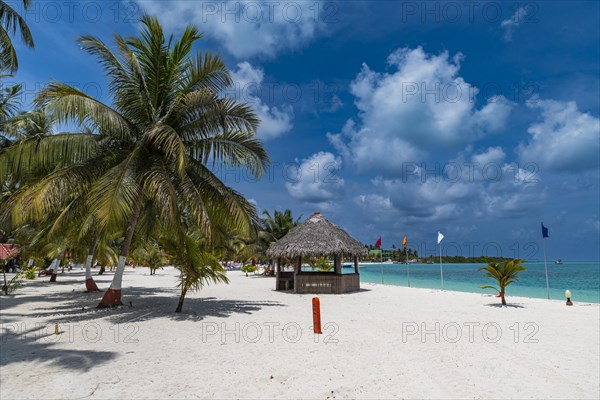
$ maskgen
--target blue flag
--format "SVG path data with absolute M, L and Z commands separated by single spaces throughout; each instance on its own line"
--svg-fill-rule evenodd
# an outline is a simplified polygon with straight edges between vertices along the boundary
M 542 232 L 543 239 L 544 238 L 548 238 L 549 236 L 549 232 L 548 228 L 543 225 L 543 221 L 541 224 Z

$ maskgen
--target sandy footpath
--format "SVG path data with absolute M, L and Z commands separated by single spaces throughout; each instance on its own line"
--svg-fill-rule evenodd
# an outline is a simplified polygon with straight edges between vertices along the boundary
M 102 293 L 84 293 L 83 272 L 61 273 L 56 284 L 47 283 L 48 277 L 29 282 L 12 297 L 1 297 L 0 399 L 221 398 L 549 398 L 597 399 L 600 395 L 600 305 L 576 303 L 568 308 L 563 302 L 507 297 L 511 307 L 498 307 L 498 298 L 486 295 L 364 284 L 361 292 L 344 295 L 320 295 L 324 335 L 312 334 L 311 296 L 274 291 L 275 279 L 229 272 L 231 284 L 210 286 L 195 294 L 189 294 L 181 314 L 172 313 L 177 304 L 176 272 L 169 267 L 150 277 L 147 269 L 127 269 L 123 282 L 123 307 L 107 310 L 95 309 Z M 100 288 L 106 290 L 113 275 L 94 276 Z M 55 323 L 59 324 L 60 335 L 54 335 Z

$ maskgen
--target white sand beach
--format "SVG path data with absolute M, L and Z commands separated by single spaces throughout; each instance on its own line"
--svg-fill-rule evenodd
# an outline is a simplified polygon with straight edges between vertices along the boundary
M 83 272 L 61 273 L 56 284 L 47 283 L 48 277 L 28 282 L 13 296 L 1 297 L 2 328 L 0 390 L 1 399 L 208 398 L 548 398 L 597 399 L 600 395 L 600 306 L 575 302 L 574 307 L 566 307 L 563 302 L 507 297 L 511 306 L 502 308 L 494 296 L 364 284 L 361 292 L 342 295 L 320 295 L 324 335 L 312 334 L 311 296 L 274 291 L 275 279 L 229 272 L 231 284 L 210 286 L 195 294 L 188 294 L 182 315 L 173 313 L 177 302 L 176 271 L 169 267 L 150 277 L 148 270 L 127 268 L 123 282 L 123 307 L 98 311 L 95 307 L 103 292 L 84 293 Z M 108 287 L 112 273 L 94 277 L 102 291 Z M 59 324 L 60 335 L 54 335 L 55 323 Z

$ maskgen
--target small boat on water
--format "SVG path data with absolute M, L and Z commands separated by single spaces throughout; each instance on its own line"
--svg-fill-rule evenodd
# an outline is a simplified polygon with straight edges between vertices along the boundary
M 555 264 L 560 265 L 564 264 L 563 263 L 562 259 L 558 258 L 560 259 L 556 259 L 555 262 Z

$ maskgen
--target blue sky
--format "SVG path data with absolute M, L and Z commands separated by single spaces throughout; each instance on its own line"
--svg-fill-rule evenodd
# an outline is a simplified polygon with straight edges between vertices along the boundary
M 225 181 L 252 199 L 260 210 L 291 209 L 297 216 L 319 211 L 367 244 L 382 236 L 384 247 L 400 244 L 404 235 L 421 254 L 435 254 L 437 231 L 444 232 L 444 254 L 516 256 L 541 259 L 540 221 L 550 228 L 549 258 L 600 260 L 600 120 L 600 60 L 599 3 L 594 1 L 511 2 L 309 1 L 136 1 L 35 2 L 25 15 L 35 37 L 35 51 L 17 45 L 21 66 L 14 80 L 26 84 L 26 105 L 49 79 L 69 82 L 110 103 L 102 73 L 95 60 L 78 49 L 74 39 L 85 33 L 110 41 L 112 33 L 133 34 L 142 11 L 158 15 L 166 30 L 179 34 L 188 22 L 197 25 L 205 35 L 196 48 L 221 53 L 237 82 L 230 94 L 252 104 L 263 123 L 259 132 L 274 161 L 270 172 L 258 183 L 235 171 L 219 171 Z

